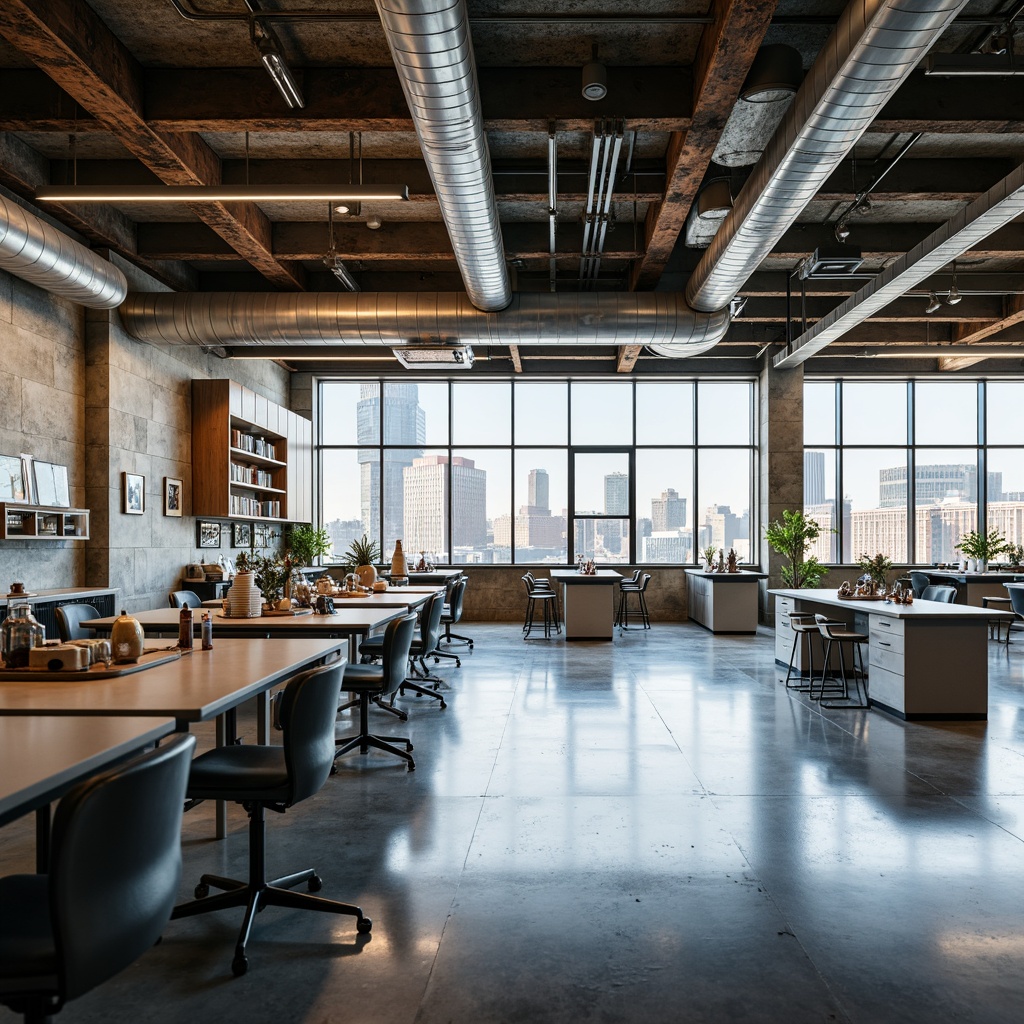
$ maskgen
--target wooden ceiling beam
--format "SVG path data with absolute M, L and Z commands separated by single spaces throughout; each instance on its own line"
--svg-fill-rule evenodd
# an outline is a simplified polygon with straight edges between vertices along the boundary
M 733 108 L 751 64 L 770 24 L 778 0 L 768 0 L 755 4 L 734 0 L 714 0 L 710 11 L 713 21 L 703 31 L 694 66 L 693 111 L 690 127 L 685 132 L 674 132 L 670 139 L 666 161 L 667 186 L 664 202 L 653 206 L 648 212 L 645 227 L 645 254 L 635 268 L 630 285 L 633 290 L 653 288 L 659 279 L 675 247 L 694 199 L 703 180 L 725 123 L 725 113 Z
M 951 134 L 1016 134 L 1024 131 L 1024 82 L 1015 77 L 945 78 L 925 75 L 921 69 L 912 73 L 871 124 L 870 132 L 883 134 L 917 132 Z
M 616 370 L 619 373 L 628 373 L 633 371 L 643 349 L 642 345 L 626 345 L 618 347 Z
M 981 327 L 971 327 L 965 323 L 956 325 L 956 340 L 958 344 L 969 345 L 977 344 L 1010 328 L 1024 323 L 1024 296 L 1018 295 L 1005 296 L 1003 316 Z M 939 370 L 946 371 L 964 369 L 983 361 L 983 357 L 970 357 L 962 356 L 939 359 Z
M 143 117 L 143 72 L 133 57 L 86 3 L 76 0 L 8 0 L 0 6 L 0 32 L 9 42 L 32 59 L 62 90 L 118 137 L 127 150 L 166 183 L 177 185 L 218 184 L 221 171 L 218 157 L 198 134 L 189 132 L 171 135 L 152 130 Z M 195 206 L 195 213 L 278 288 L 293 290 L 303 288 L 301 268 L 278 262 L 270 252 L 271 223 L 258 207 L 250 203 L 209 203 Z

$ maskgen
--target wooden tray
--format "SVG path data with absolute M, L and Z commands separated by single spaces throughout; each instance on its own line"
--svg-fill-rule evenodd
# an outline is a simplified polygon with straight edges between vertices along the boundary
M 837 598 L 842 600 L 857 601 L 885 601 L 886 597 L 883 595 L 842 595 L 837 593 Z
M 118 665 L 112 663 L 109 667 L 101 663 L 94 665 L 87 670 L 71 671 L 52 671 L 45 669 L 35 669 L 23 668 L 14 669 L 0 668 L 0 681 L 73 682 L 107 679 L 136 673 L 163 664 L 180 659 L 182 651 L 175 649 L 152 649 L 144 651 L 138 662 Z
M 233 621 L 243 621 L 269 617 L 297 617 L 313 614 L 313 608 L 295 608 L 286 611 L 276 610 L 262 610 L 260 616 L 232 616 L 225 614 L 223 611 L 215 613 L 217 618 Z

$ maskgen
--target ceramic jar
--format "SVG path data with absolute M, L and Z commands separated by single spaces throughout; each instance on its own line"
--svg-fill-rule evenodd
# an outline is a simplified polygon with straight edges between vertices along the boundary
M 402 547 L 402 542 L 400 539 L 396 541 L 396 545 L 391 562 L 391 580 L 392 584 L 403 583 L 408 583 L 408 562 Z
M 116 664 L 125 664 L 138 662 L 143 650 L 144 638 L 144 631 L 139 621 L 122 609 L 120 616 L 115 620 L 111 628 L 111 644 L 113 660 Z

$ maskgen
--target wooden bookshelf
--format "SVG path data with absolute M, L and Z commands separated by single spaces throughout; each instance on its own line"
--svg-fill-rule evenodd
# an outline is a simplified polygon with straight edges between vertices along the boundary
M 312 424 L 308 420 L 276 404 L 231 380 L 192 380 L 193 515 L 272 522 L 312 522 Z

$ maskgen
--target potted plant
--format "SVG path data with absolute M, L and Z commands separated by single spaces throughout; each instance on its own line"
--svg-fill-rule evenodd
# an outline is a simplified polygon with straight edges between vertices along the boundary
M 1024 562 L 1024 545 L 1008 543 L 1005 550 L 1008 565 L 1011 570 L 1019 570 Z
M 294 567 L 312 566 L 320 559 L 330 554 L 332 547 L 332 542 L 325 528 L 316 528 L 309 524 L 300 524 L 291 529 L 288 539 L 288 544 L 292 563 Z
M 377 572 L 374 563 L 380 560 L 381 555 L 378 543 L 371 539 L 364 533 L 361 539 L 353 541 L 345 555 L 344 566 L 347 572 L 354 572 L 358 575 L 363 586 L 369 588 L 376 582 Z
M 828 571 L 815 557 L 805 557 L 808 546 L 821 535 L 821 526 L 812 518 L 808 517 L 801 511 L 783 510 L 781 521 L 774 520 L 765 528 L 765 538 L 773 550 L 789 559 L 789 564 L 781 567 L 781 577 L 786 586 L 794 589 L 817 588 Z
M 701 550 L 701 554 L 705 564 L 706 571 L 711 571 L 714 567 L 714 560 L 716 555 L 717 549 L 714 545 L 710 545 Z
M 282 598 L 286 583 L 290 577 L 291 567 L 289 560 L 276 555 L 268 556 L 253 552 L 238 555 L 237 564 L 239 571 L 252 571 L 254 575 L 254 582 L 261 592 L 264 604 L 274 608 Z
M 892 568 L 893 564 L 891 560 L 883 554 L 879 553 L 872 557 L 865 553 L 860 556 L 858 564 L 863 574 L 869 577 L 872 595 L 880 590 L 884 591 L 887 584 L 887 574 Z
M 997 530 L 993 529 L 986 534 L 979 531 L 970 531 L 963 535 L 955 547 L 962 552 L 968 560 L 968 571 L 986 572 L 988 561 L 1007 549 L 1006 539 Z M 973 561 L 974 565 L 969 564 Z

